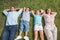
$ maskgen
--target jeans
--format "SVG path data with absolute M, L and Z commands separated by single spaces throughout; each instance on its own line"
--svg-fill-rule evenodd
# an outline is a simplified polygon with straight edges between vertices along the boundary
M 17 30 L 17 25 L 8 25 L 10 26 L 6 26 L 3 33 L 2 38 L 2 40 L 14 40 L 14 37 Z

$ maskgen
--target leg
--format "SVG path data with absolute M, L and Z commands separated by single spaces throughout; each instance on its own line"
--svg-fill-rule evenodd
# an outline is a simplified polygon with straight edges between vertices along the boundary
M 29 30 L 29 22 L 25 21 L 24 22 L 24 30 L 25 34 L 24 38 L 25 40 L 29 40 L 28 34 Z
M 57 28 L 55 27 L 53 31 L 53 40 L 57 40 Z
M 43 30 L 41 30 L 39 31 L 41 40 L 44 40 L 44 37 Z
M 38 36 L 38 31 L 34 31 L 34 40 L 37 40 Z
M 22 34 L 23 28 L 24 28 L 24 24 L 22 23 L 25 23 L 21 20 L 19 31 L 19 36 L 23 35 Z
M 2 38 L 2 40 L 8 40 L 9 38 L 9 31 L 7 30 L 7 26 L 6 26 L 3 33 Z
M 24 22 L 24 30 L 25 34 L 24 38 L 25 40 L 29 40 L 28 34 L 29 30 L 29 22 L 25 21 Z
M 25 32 L 25 36 L 28 36 L 28 32 Z
M 53 35 L 51 31 L 52 30 L 46 29 L 44 29 L 45 35 L 46 33 L 47 40 L 53 40 Z
M 22 36 L 22 32 L 19 32 L 19 36 Z
M 17 40 L 22 38 L 21 34 L 22 36 L 22 32 L 24 27 L 23 23 L 25 23 L 21 20 L 19 31 L 19 36 L 16 36 L 18 37 L 14 39 Z
M 28 36 L 29 28 L 29 22 L 25 21 L 24 22 L 24 28 L 25 36 Z
M 17 30 L 17 25 L 12 25 L 10 29 L 10 36 L 9 40 L 14 40 L 15 35 Z

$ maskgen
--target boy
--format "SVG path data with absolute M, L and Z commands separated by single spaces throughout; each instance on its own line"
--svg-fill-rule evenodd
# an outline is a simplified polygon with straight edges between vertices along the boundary
M 22 39 L 22 35 L 21 37 L 22 34 L 23 28 L 25 33 L 24 39 L 26 40 L 29 40 L 28 34 L 29 30 L 29 26 L 30 18 L 30 8 L 28 7 L 26 8 L 25 6 L 24 8 L 21 20 L 19 32 L 19 36 L 16 36 L 18 37 L 14 40 Z

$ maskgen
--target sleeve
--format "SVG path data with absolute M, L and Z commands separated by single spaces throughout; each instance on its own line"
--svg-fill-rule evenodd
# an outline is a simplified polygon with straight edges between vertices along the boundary
M 5 10 L 3 11 L 4 15 L 6 15 L 7 17 L 8 13 L 6 10 Z
M 18 12 L 18 14 L 21 14 L 23 10 L 24 9 L 20 9 Z

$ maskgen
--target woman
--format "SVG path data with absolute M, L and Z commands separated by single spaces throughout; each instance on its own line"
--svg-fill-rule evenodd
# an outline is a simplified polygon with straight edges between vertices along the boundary
M 35 15 L 33 10 L 32 13 L 34 17 L 34 40 L 37 40 L 38 36 L 38 32 L 39 32 L 41 40 L 44 40 L 43 30 L 42 23 L 42 16 L 44 15 L 42 15 L 40 10 L 37 10 Z
M 57 29 L 54 22 L 55 17 L 57 13 L 56 12 L 52 12 L 51 9 L 47 9 L 46 12 L 46 14 L 44 14 L 45 25 L 44 29 L 45 35 L 46 33 L 47 40 L 57 40 Z

